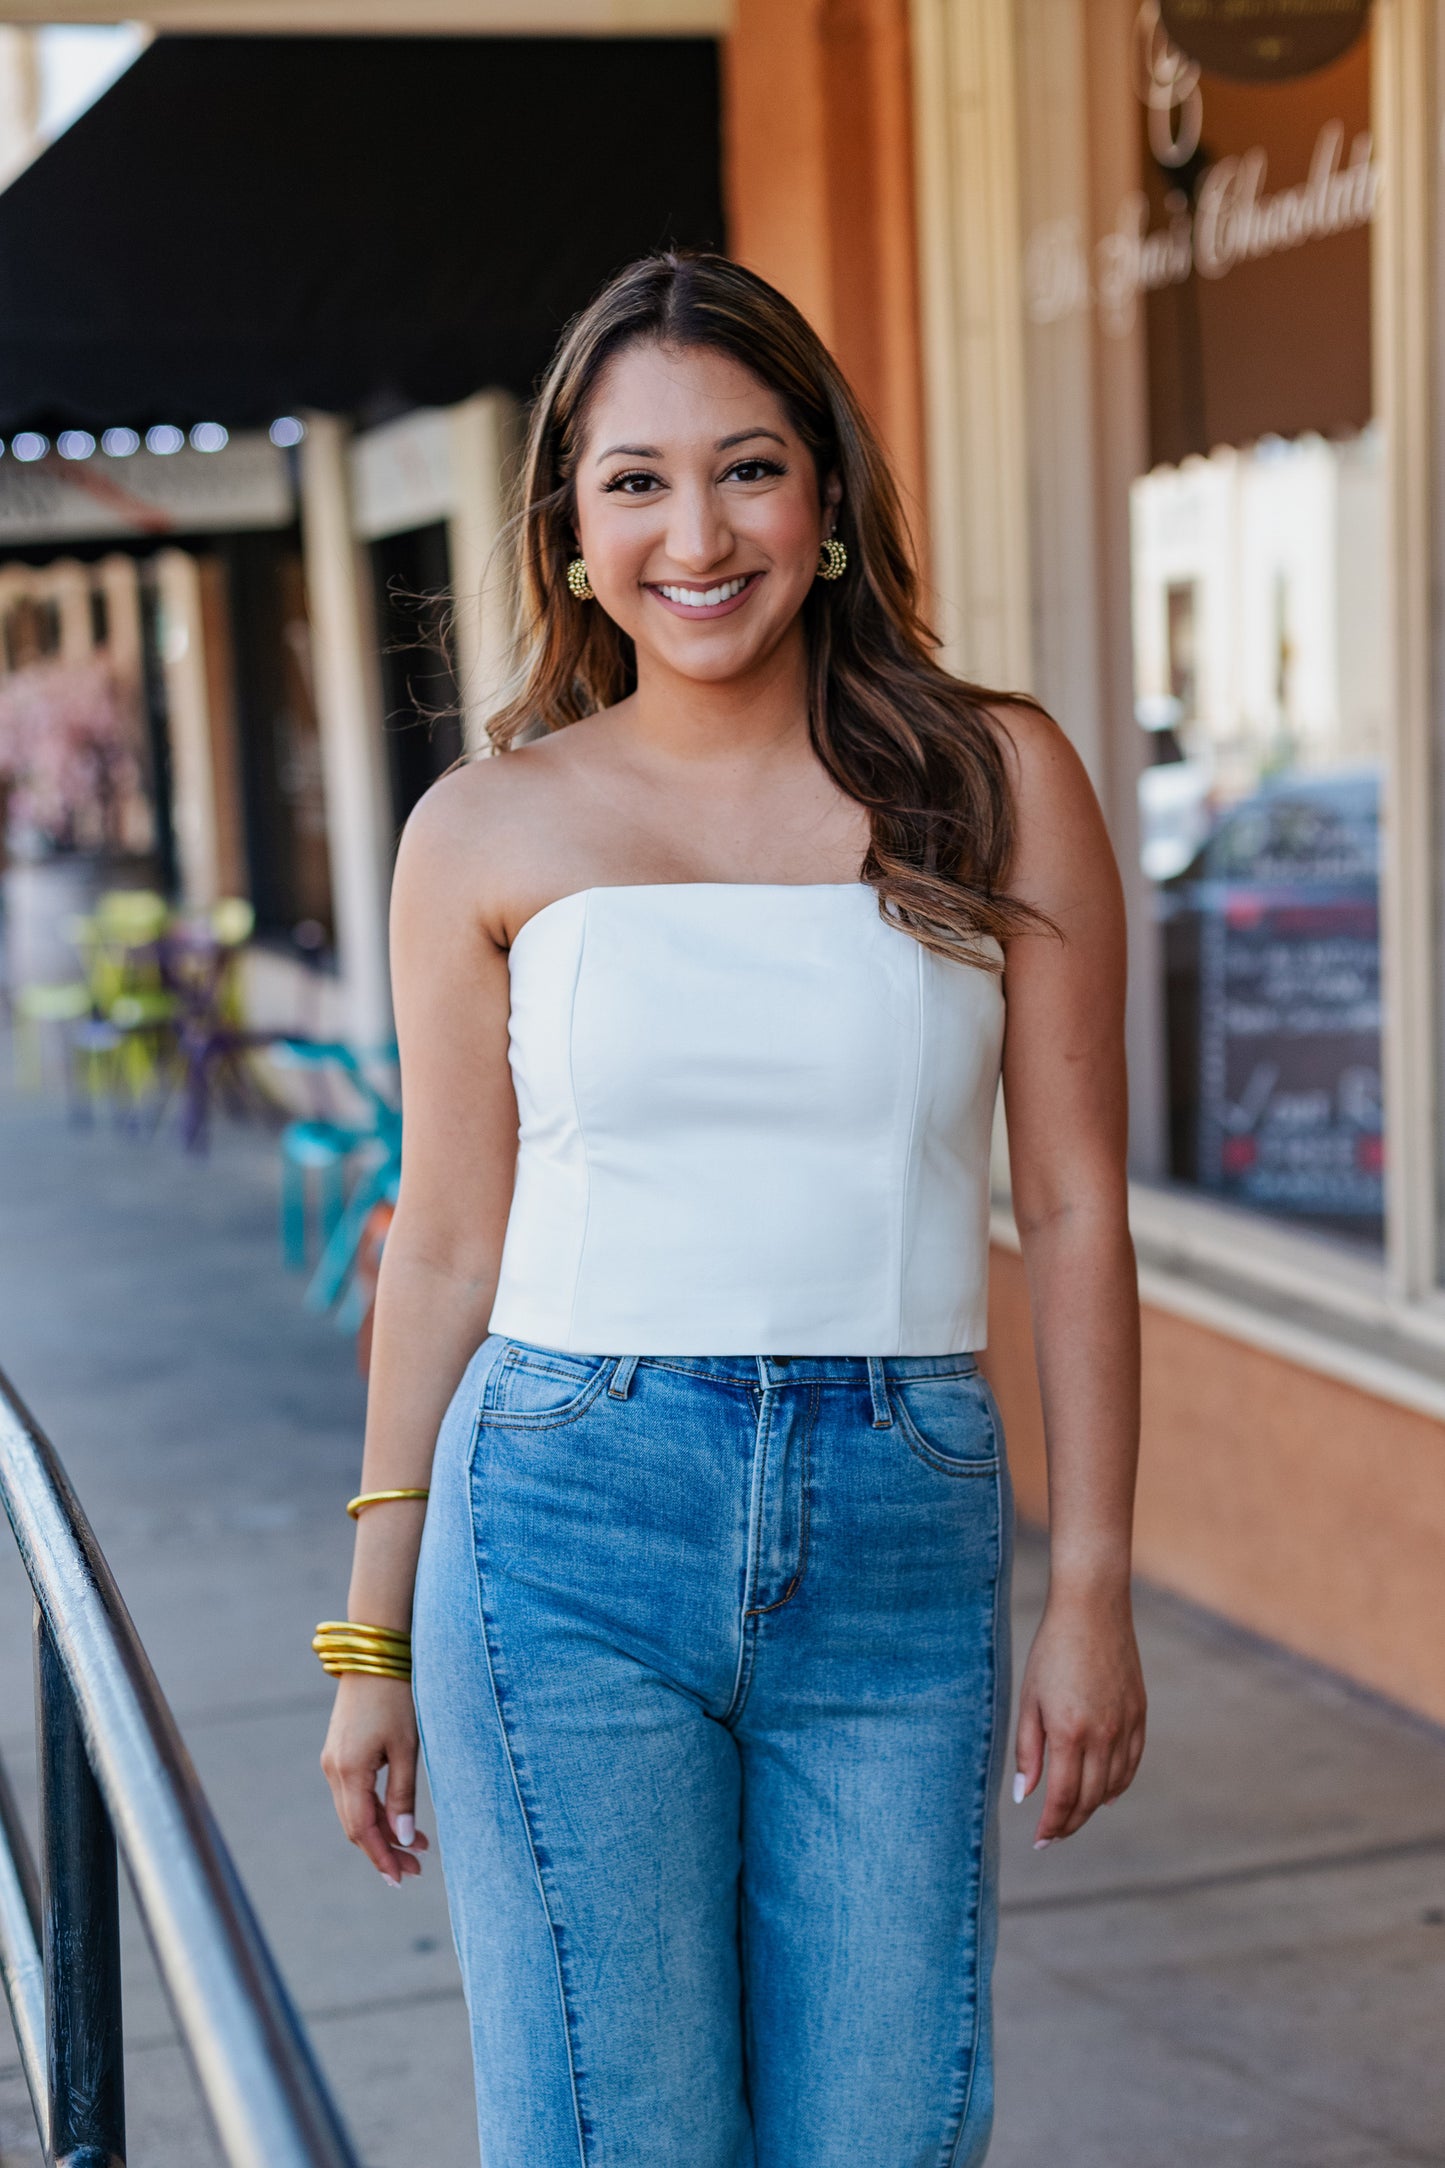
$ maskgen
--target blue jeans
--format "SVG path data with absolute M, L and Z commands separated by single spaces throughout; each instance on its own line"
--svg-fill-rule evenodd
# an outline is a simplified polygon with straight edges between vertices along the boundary
M 413 1618 L 416 1698 L 471 2026 L 484 2168 L 971 2168 L 985 2157 L 992 2116 L 990 1981 L 996 1926 L 996 1827 L 1008 1703 L 1007 1603 L 1012 1511 L 996 1407 L 973 1358 L 594 1358 L 490 1337 L 455 1395 L 438 1442 Z

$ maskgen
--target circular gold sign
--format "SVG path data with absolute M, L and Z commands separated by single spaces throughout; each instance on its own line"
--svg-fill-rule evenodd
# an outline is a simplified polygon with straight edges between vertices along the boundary
M 1236 79 L 1278 81 L 1311 73 L 1340 57 L 1357 39 L 1366 26 L 1371 0 L 1159 0 L 1160 19 L 1170 39 L 1183 53 L 1213 72 Z

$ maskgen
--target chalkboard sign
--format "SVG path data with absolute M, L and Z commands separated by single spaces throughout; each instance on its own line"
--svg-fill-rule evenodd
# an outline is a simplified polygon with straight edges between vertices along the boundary
M 1342 56 L 1362 33 L 1368 20 L 1370 0 L 1159 0 L 1159 18 L 1169 37 L 1182 53 L 1217 74 L 1244 80 L 1283 81 L 1314 72 Z
M 1380 1084 L 1381 998 L 1378 903 L 1373 887 L 1342 884 L 1331 893 L 1319 885 L 1307 899 L 1296 890 L 1209 883 L 1201 884 L 1199 971 L 1199 1178 L 1203 1186 L 1259 1209 L 1378 1234 L 1383 1217 L 1383 1145 Z

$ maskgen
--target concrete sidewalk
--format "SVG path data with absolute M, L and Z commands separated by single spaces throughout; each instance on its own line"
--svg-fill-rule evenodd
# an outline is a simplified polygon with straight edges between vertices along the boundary
M 59 1446 L 104 1545 L 369 2168 L 476 2168 L 465 2023 L 437 1871 L 394 1896 L 341 1841 L 316 1762 L 330 1693 L 307 1646 L 314 1621 L 343 1602 L 350 1529 L 340 1509 L 357 1473 L 362 1401 L 349 1344 L 305 1312 L 276 1255 L 274 1147 L 260 1136 L 223 1131 L 210 1163 L 184 1163 L 173 1142 L 67 1131 L 54 1107 L 0 1098 L 0 1360 Z M 998 1988 L 1000 2105 L 992 2168 L 1368 2168 L 1445 2162 L 1445 1738 L 1160 1596 L 1141 1592 L 1140 1619 L 1153 1705 L 1151 1748 L 1136 1790 L 1069 1845 L 1035 1855 L 1030 1810 L 1005 1809 L 1005 1913 Z M 215 2159 L 142 1938 L 130 1921 L 126 1978 L 131 2157 L 137 2168 L 192 2168 Z M 0 1748 L 27 1799 L 33 1785 L 28 1593 L 8 1541 L 0 1552 Z M 0 2162 L 40 2159 L 11 2042 L 0 2047 Z M 1024 1543 L 1018 1572 L 1017 1645 L 1025 1648 L 1044 1582 L 1040 1547 Z

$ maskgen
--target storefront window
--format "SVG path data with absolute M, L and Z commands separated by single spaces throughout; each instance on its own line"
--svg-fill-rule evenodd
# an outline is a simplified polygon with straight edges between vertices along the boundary
M 1087 352 L 1105 403 L 1129 402 L 1129 427 L 1094 448 L 1095 487 L 1128 495 L 1113 605 L 1102 581 L 1099 609 L 1128 605 L 1132 716 L 1115 700 L 1113 770 L 1137 800 L 1115 824 L 1138 869 L 1139 922 L 1153 952 L 1159 1176 L 1239 1205 L 1369 1245 L 1383 1242 L 1379 860 L 1382 765 L 1388 736 L 1387 466 L 1372 393 L 1371 230 L 1380 182 L 1371 131 L 1369 9 L 1104 3 L 1078 17 L 1086 57 L 1080 197 L 1027 233 L 1024 274 L 1031 340 L 1056 340 L 1069 319 L 1090 318 Z M 1098 138 L 1113 120 L 1133 132 L 1129 158 Z

